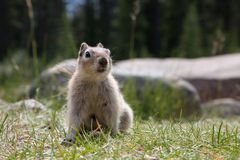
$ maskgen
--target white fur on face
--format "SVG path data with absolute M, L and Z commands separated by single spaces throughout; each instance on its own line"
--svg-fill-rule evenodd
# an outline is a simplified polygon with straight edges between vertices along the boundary
M 81 57 L 78 57 L 78 60 L 79 68 L 86 74 L 83 75 L 85 75 L 90 79 L 102 79 L 106 77 L 110 72 L 112 67 L 112 61 L 110 55 L 110 50 L 105 48 L 95 47 L 89 47 L 85 49 L 84 52 Z M 98 71 L 101 66 L 100 67 L 99 61 L 101 58 L 105 58 L 107 60 L 107 64 L 104 71 L 102 72 L 100 72 Z M 91 56 L 90 57 L 86 57 L 86 53 L 89 52 Z M 80 68 L 85 68 L 83 69 Z

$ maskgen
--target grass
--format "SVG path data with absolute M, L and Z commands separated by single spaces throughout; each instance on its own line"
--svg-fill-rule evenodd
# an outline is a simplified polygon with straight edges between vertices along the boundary
M 197 117 L 200 111 L 198 102 L 194 99 L 193 95 L 186 94 L 186 90 L 170 86 L 168 83 L 168 85 L 162 81 L 157 82 L 155 81 L 148 81 L 142 86 L 137 85 L 136 78 L 135 80 L 130 78 L 125 83 L 122 89 L 124 96 L 126 100 L 132 107 L 135 111 L 135 114 L 139 116 L 143 119 L 148 119 L 149 117 L 153 117 L 158 120 L 171 118 L 172 119 L 184 117 L 192 118 Z M 150 84 L 154 82 L 156 84 Z M 192 99 L 192 102 L 189 100 Z
M 57 111 L 50 110 L 37 112 L 24 109 L 8 113 L 0 112 L 0 159 L 60 159 L 77 159 L 81 158 L 86 159 L 149 159 L 157 158 L 164 159 L 236 159 L 240 157 L 240 151 L 239 131 L 240 123 L 239 118 L 225 119 L 206 119 L 197 121 L 185 122 L 173 122 L 168 120 L 156 121 L 151 119 L 147 120 L 136 119 L 133 130 L 128 134 L 120 134 L 115 137 L 111 137 L 108 133 L 101 133 L 95 137 L 90 133 L 84 133 L 82 137 L 78 140 L 76 144 L 70 147 L 60 145 L 61 141 L 65 136 L 66 132 L 65 128 L 64 109 Z

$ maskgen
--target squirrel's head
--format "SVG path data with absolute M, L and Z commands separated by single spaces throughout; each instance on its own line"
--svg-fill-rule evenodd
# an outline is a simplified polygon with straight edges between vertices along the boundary
M 110 72 L 112 65 L 112 60 L 110 56 L 110 50 L 106 48 L 105 49 L 101 43 L 98 43 L 96 47 L 87 46 L 89 45 L 85 42 L 81 44 L 78 57 L 78 65 L 85 74 L 88 74 L 88 76 L 104 77 Z

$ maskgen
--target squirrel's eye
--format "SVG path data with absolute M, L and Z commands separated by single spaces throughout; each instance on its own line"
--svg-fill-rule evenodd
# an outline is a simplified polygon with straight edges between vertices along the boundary
M 87 58 L 90 58 L 91 56 L 91 54 L 87 51 L 85 54 L 86 59 Z

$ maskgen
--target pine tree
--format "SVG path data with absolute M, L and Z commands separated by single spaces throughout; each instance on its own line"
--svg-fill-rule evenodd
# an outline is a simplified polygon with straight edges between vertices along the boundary
M 183 25 L 183 29 L 180 41 L 180 45 L 179 48 L 180 54 L 179 56 L 183 57 L 187 57 L 191 58 L 195 57 L 199 57 L 205 54 L 203 53 L 202 48 L 202 44 L 201 29 L 198 20 L 198 16 L 197 12 L 196 7 L 195 5 L 190 5 L 189 9 L 185 18 Z
M 216 37 L 216 33 L 220 31 L 217 30 L 222 30 L 221 19 L 220 21 L 221 17 L 217 15 L 216 14 L 216 4 L 214 3 L 218 3 L 217 1 L 213 0 L 200 0 L 202 1 L 197 1 L 197 6 L 199 13 L 199 23 L 201 27 L 202 31 L 202 41 L 204 48 L 204 53 L 208 54 L 209 55 L 214 54 L 214 44 L 213 44 Z
M 86 0 L 84 7 L 84 22 L 85 20 L 84 29 L 84 41 L 85 41 L 90 44 L 93 45 L 95 45 L 98 41 L 96 35 L 96 30 L 97 26 L 95 14 L 95 4 L 93 0 Z
M 105 45 L 103 46 L 109 46 L 110 42 L 110 37 L 112 29 L 111 23 L 112 21 L 112 15 L 114 6 L 113 5 L 112 0 L 98 0 L 99 10 L 99 16 L 97 20 L 98 21 L 97 34 L 98 39 L 96 39 Z
M 144 14 L 147 22 L 146 37 L 146 42 L 147 48 L 151 54 L 152 55 L 156 57 L 156 56 L 160 56 L 160 50 L 162 46 L 162 32 L 161 32 L 163 24 L 163 15 L 162 8 L 163 8 L 162 4 L 163 3 L 158 0 L 153 0 L 149 1 L 146 1 L 146 3 L 144 6 Z
M 77 44 L 77 46 L 79 46 L 81 42 L 85 42 L 89 44 L 90 45 L 95 45 L 100 41 L 102 37 L 98 37 L 99 31 L 99 30 L 102 31 L 100 26 L 98 24 L 99 15 L 97 11 L 97 5 L 98 5 L 97 1 L 93 0 L 85 0 L 85 1 L 83 4 L 78 6 L 77 11 L 73 16 L 72 23 L 74 38 Z
M 160 56 L 163 57 L 176 56 L 174 53 L 173 55 L 174 49 L 175 51 L 178 46 L 179 40 L 180 35 L 182 31 L 182 26 L 184 17 L 188 8 L 189 4 L 191 0 L 180 0 L 182 1 L 176 0 L 169 0 L 165 1 L 162 1 L 163 18 L 163 22 L 161 24 L 161 28 L 162 36 L 160 37 L 161 39 L 161 51 Z
M 240 50 L 240 46 L 238 34 L 237 29 L 233 29 L 232 31 L 229 31 L 227 37 L 226 36 L 226 41 L 225 52 L 230 53 L 239 52 Z
M 69 57 L 75 54 L 75 47 L 71 33 L 71 29 L 69 25 L 70 25 L 67 17 L 66 16 L 65 4 L 63 0 L 55 0 L 49 1 L 47 4 L 45 1 L 39 0 L 35 0 L 33 4 L 36 28 L 35 29 L 35 35 L 37 44 L 38 54 L 43 54 L 44 57 L 45 55 L 47 60 L 50 60 L 58 56 L 58 55 L 62 57 Z
M 80 5 L 77 8 L 77 12 L 75 12 L 75 14 L 73 16 L 71 23 L 73 32 L 73 36 L 77 47 L 79 48 L 80 47 L 80 43 L 84 41 L 85 41 L 84 38 L 85 35 L 84 30 L 85 23 L 84 12 L 84 6 Z
M 239 8 L 240 2 L 238 1 L 233 1 L 231 0 L 224 3 L 228 3 L 228 15 L 230 15 L 228 18 L 227 16 L 225 22 L 227 27 L 226 28 L 227 32 L 226 39 L 226 45 L 225 52 L 230 53 L 235 52 L 239 52 L 240 50 L 240 30 L 239 25 L 240 27 L 240 21 Z
M 116 13 L 116 19 L 114 22 L 114 26 L 116 30 L 113 36 L 113 44 L 115 48 L 114 49 L 115 55 L 115 59 L 121 59 L 128 58 L 129 56 L 129 51 L 130 47 L 129 45 L 130 41 L 131 29 L 131 19 L 130 15 L 132 11 L 133 5 L 134 0 L 118 0 L 118 7 Z
M 8 54 L 9 50 L 13 50 L 17 48 L 26 48 L 27 44 L 28 34 L 28 24 L 27 26 L 28 20 L 26 2 L 21 0 L 1 0 L 0 9 L 0 60 L 1 60 Z
M 70 24 L 69 19 L 66 14 L 65 12 L 62 16 L 61 30 L 57 37 L 56 36 L 57 43 L 59 46 L 58 51 L 59 49 L 59 53 L 61 53 L 60 57 L 62 58 L 66 58 L 75 57 L 77 56 L 77 50 L 73 36 L 72 31 L 71 25 Z
M 146 49 L 145 44 L 145 37 L 146 21 L 144 16 L 141 12 L 141 9 L 144 3 L 143 1 L 137 0 L 119 0 L 118 5 L 116 17 L 116 22 L 115 20 L 114 24 L 116 31 L 114 35 L 113 34 L 113 39 L 114 43 L 112 44 L 116 47 L 115 51 L 116 55 L 116 59 L 120 59 L 131 58 L 138 56 L 142 56 L 140 54 L 143 49 Z

